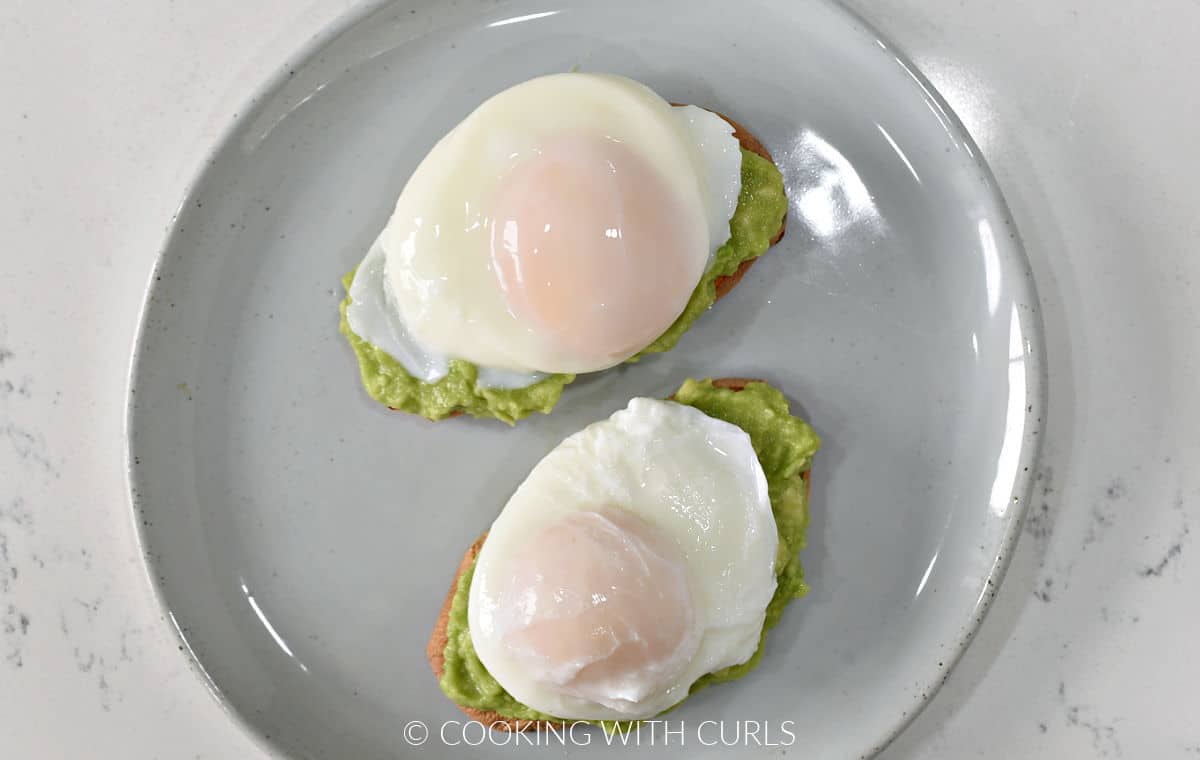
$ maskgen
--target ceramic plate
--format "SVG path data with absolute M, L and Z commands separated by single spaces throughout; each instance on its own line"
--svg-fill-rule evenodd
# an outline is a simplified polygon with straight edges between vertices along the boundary
M 1003 202 L 971 139 L 930 86 L 896 50 L 846 10 L 824 1 L 703 3 L 387 3 L 349 20 L 281 68 L 224 136 L 189 191 L 152 278 L 133 364 L 128 427 L 132 494 L 151 575 L 203 678 L 244 725 L 277 751 L 298 758 L 512 755 L 512 746 L 445 747 L 436 727 L 461 715 L 442 695 L 423 656 L 425 643 L 462 552 L 490 522 L 531 466 L 563 437 L 621 407 L 633 395 L 666 396 L 687 376 L 764 377 L 785 390 L 825 440 L 815 463 L 809 544 L 802 557 L 813 592 L 792 606 L 768 640 L 761 668 L 738 682 L 706 690 L 670 715 L 674 721 L 757 721 L 775 732 L 704 746 L 696 737 L 640 750 L 687 757 L 761 755 L 763 740 L 782 742 L 785 723 L 807 755 L 835 758 L 867 756 L 890 740 L 937 688 L 977 625 L 1002 575 L 1023 509 L 1043 401 L 1039 325 L 1031 276 Z M 790 200 L 788 235 L 670 353 L 576 382 L 555 412 L 517 425 L 459 419 L 435 423 L 388 411 L 365 396 L 351 350 L 337 331 L 340 279 L 367 251 L 411 171 L 436 140 L 484 98 L 527 77 L 574 68 L 624 74 L 646 82 L 670 100 L 701 104 L 735 116 L 765 141 L 782 167 Z M 435 733 L 418 750 L 405 726 L 423 720 Z M 614 751 L 595 741 L 552 751 L 572 756 Z

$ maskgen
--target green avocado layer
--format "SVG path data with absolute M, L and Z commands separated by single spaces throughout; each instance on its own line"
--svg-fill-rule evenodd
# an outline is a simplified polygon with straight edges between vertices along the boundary
M 791 414 L 784 394 L 762 382 L 751 383 L 739 392 L 714 386 L 711 380 L 699 381 L 688 379 L 673 397 L 676 402 L 695 407 L 709 416 L 736 425 L 748 434 L 766 477 L 770 501 L 779 536 L 775 568 L 778 586 L 768 606 L 758 649 L 748 661 L 703 676 L 692 685 L 689 695 L 711 684 L 737 679 L 755 667 L 761 658 L 766 632 L 778 623 L 787 603 L 808 593 L 797 553 L 804 547 L 808 516 L 808 489 L 800 474 L 806 472 L 821 442 L 809 424 Z M 446 695 L 458 705 L 493 711 L 513 719 L 560 720 L 523 705 L 506 692 L 486 670 L 473 649 L 468 626 L 468 601 L 474 565 L 461 574 L 448 619 L 444 672 L 439 684 Z
M 437 420 L 461 412 L 477 417 L 492 417 L 510 424 L 536 411 L 548 413 L 559 400 L 563 387 L 575 379 L 573 374 L 554 374 L 524 388 L 508 389 L 483 387 L 477 382 L 478 370 L 471 362 L 451 360 L 448 375 L 433 384 L 414 378 L 393 356 L 362 339 L 351 330 L 345 315 L 350 299 L 348 293 L 353 277 L 352 272 L 342 279 L 348 294 L 341 304 L 340 330 L 349 341 L 358 359 L 363 383 L 370 396 L 389 407 Z M 731 274 L 745 261 L 757 257 L 767 250 L 786 213 L 787 202 L 780 172 L 771 161 L 742 149 L 741 186 L 736 212 L 730 221 L 731 237 L 717 252 L 682 313 L 665 333 L 629 361 L 635 361 L 647 354 L 667 351 L 672 348 L 695 320 L 715 302 L 715 283 L 718 277 Z
M 412 376 L 391 354 L 366 341 L 352 331 L 346 317 L 346 309 L 350 302 L 349 290 L 355 273 L 350 271 L 342 280 L 348 296 L 340 303 L 340 330 L 350 343 L 358 359 L 363 384 L 370 396 L 393 409 L 420 415 L 432 420 L 441 420 L 459 411 L 477 417 L 490 417 L 511 424 L 535 411 L 549 413 L 559 400 L 564 386 L 576 379 L 574 374 L 553 374 L 527 387 L 511 389 L 484 387 L 477 382 L 478 370 L 477 365 L 461 360 L 450 360 L 447 375 L 432 384 Z

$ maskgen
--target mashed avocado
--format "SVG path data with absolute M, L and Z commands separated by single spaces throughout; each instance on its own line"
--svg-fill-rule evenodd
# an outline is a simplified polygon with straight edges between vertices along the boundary
M 512 389 L 483 387 L 477 383 L 478 368 L 472 363 L 461 360 L 450 360 L 447 375 L 433 383 L 425 382 L 413 376 L 390 354 L 362 339 L 350 329 L 345 313 L 351 299 L 348 295 L 340 304 L 340 329 L 350 343 L 358 359 L 363 384 L 370 396 L 394 409 L 420 415 L 432 420 L 443 419 L 458 411 L 477 417 L 492 417 L 511 424 L 535 411 L 550 412 L 560 397 L 564 386 L 574 380 L 574 374 L 550 375 L 527 387 Z M 352 271 L 342 279 L 348 294 L 354 275 Z
M 785 606 L 793 599 L 803 596 L 808 590 L 797 554 L 804 546 L 808 515 L 808 489 L 800 475 L 809 469 L 813 455 L 819 447 L 819 438 L 807 423 L 791 415 L 784 394 L 764 383 L 753 383 L 738 392 L 713 386 L 712 381 L 687 380 L 674 396 L 675 401 L 695 407 L 710 416 L 737 425 L 748 434 L 766 476 L 769 496 L 779 536 L 776 560 L 777 589 L 766 610 L 766 617 L 758 649 L 747 662 L 704 675 L 692 685 L 689 695 L 709 685 L 742 677 L 756 666 L 761 656 L 766 632 L 779 622 Z M 488 673 L 474 651 L 468 628 L 468 599 L 474 565 L 459 578 L 447 626 L 444 673 L 440 683 L 443 692 L 458 705 L 494 711 L 512 719 L 558 720 L 519 703 Z
M 345 315 L 349 299 L 349 294 L 341 305 L 340 330 L 348 339 L 358 359 L 363 383 L 370 396 L 387 406 L 436 420 L 461 412 L 477 417 L 492 417 L 511 424 L 535 411 L 548 413 L 559 400 L 564 386 L 576 377 L 570 374 L 551 375 L 527 387 L 514 389 L 487 388 L 478 385 L 476 365 L 460 360 L 451 361 L 448 375 L 434 383 L 427 383 L 412 376 L 392 356 L 362 339 L 351 330 Z M 718 251 L 682 313 L 667 331 L 630 361 L 636 361 L 644 355 L 670 350 L 697 318 L 714 303 L 716 278 L 734 272 L 744 261 L 755 258 L 765 252 L 783 220 L 787 205 L 781 173 L 770 161 L 743 149 L 741 173 L 742 185 L 735 214 L 730 221 L 731 237 Z M 348 292 L 353 277 L 352 272 L 342 280 Z

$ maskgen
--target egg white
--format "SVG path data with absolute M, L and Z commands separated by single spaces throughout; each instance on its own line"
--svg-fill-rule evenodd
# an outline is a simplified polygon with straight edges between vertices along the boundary
M 423 347 L 407 330 L 384 276 L 385 252 L 377 241 L 368 252 L 356 271 L 349 290 L 350 301 L 346 308 L 346 317 L 352 331 L 362 339 L 388 353 L 412 376 L 427 383 L 435 383 L 445 377 L 449 370 L 450 357 Z M 480 365 L 477 382 L 483 387 L 507 389 L 527 387 L 543 379 L 546 374 L 535 372 L 519 372 Z
M 536 465 L 493 523 L 476 562 L 469 595 L 468 620 L 472 643 L 483 665 L 514 698 L 539 711 L 567 719 L 636 719 L 654 716 L 685 698 L 692 683 L 703 675 L 750 659 L 758 645 L 768 603 L 777 589 L 774 569 L 778 537 L 764 473 L 746 433 L 732 424 L 709 417 L 695 408 L 666 401 L 637 397 L 627 408 L 567 438 Z M 521 552 L 537 550 L 526 546 L 529 535 L 570 513 L 610 508 L 627 510 L 666 534 L 683 555 L 692 591 L 699 647 L 671 685 L 633 704 L 616 699 L 593 701 L 562 693 L 529 671 L 506 647 L 497 628 L 497 602 Z

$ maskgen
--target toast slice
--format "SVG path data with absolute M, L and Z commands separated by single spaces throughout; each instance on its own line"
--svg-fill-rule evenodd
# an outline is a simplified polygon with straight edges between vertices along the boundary
M 447 629 L 450 615 L 460 578 L 474 563 L 487 536 L 485 531 L 467 550 L 457 569 L 427 645 L 426 656 L 439 683 L 444 673 L 445 663 L 445 650 L 448 643 Z M 457 705 L 469 717 L 489 727 L 510 731 L 524 731 L 563 727 L 564 722 L 512 719 L 491 711 Z M 739 391 L 756 380 L 745 378 L 724 378 L 712 381 L 714 386 Z M 810 470 L 800 475 L 811 490 Z

